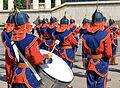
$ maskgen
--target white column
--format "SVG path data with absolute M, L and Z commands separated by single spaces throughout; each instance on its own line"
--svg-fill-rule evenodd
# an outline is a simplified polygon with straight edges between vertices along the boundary
M 45 0 L 45 8 L 51 8 L 51 0 Z
M 39 9 L 39 0 L 33 0 L 33 9 Z
M 61 5 L 61 0 L 55 0 L 55 6 L 57 6 Z
M 3 0 L 0 0 L 0 10 L 3 10 Z
M 15 0 L 8 0 L 8 8 L 10 11 L 13 7 L 14 9 L 14 5 L 13 1 Z

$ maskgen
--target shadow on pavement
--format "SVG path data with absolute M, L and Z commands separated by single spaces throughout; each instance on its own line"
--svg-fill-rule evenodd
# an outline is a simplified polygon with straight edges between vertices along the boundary
M 0 80 L 2 81 L 6 81 L 6 76 L 4 75 L 2 75 L 4 76 L 0 75 Z
M 79 72 L 75 73 L 73 73 L 75 77 L 76 76 L 86 78 L 86 77 L 85 73 L 84 75 Z
M 85 70 L 84 68 L 77 66 L 79 65 L 74 65 L 73 68 L 75 68 Z
M 120 69 L 110 68 L 109 67 L 109 71 L 116 72 L 120 73 Z

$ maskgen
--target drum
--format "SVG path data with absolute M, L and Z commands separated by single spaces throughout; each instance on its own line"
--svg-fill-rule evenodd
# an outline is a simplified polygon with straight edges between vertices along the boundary
M 40 66 L 41 68 L 38 74 L 39 74 L 42 80 L 41 82 L 42 86 L 41 84 L 40 88 L 64 88 L 72 82 L 73 78 L 73 73 L 71 69 L 66 63 L 66 62 L 63 61 L 62 58 L 61 58 L 53 53 L 50 52 L 42 49 L 40 49 L 40 51 L 42 55 L 45 54 L 50 53 L 52 54 L 52 58 L 53 60 L 51 64 L 41 65 Z

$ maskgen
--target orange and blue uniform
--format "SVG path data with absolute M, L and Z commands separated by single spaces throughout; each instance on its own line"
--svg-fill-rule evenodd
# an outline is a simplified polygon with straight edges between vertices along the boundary
M 44 41 L 43 45 L 42 43 L 40 47 L 42 49 L 44 49 L 50 51 L 50 37 L 48 35 L 47 31 L 49 28 L 48 20 L 49 19 L 45 18 L 43 19 L 43 23 L 41 27 L 40 26 L 40 31 L 39 32 L 41 36 L 41 37 Z
M 74 19 L 70 19 L 70 30 L 73 34 L 78 43 L 79 37 L 78 39 L 79 30 L 80 30 L 75 24 L 75 20 Z M 73 46 L 74 52 L 74 54 L 76 54 L 78 46 L 76 45 L 77 46 Z
M 26 65 L 21 57 L 19 57 L 19 62 L 16 58 L 13 48 L 13 44 L 12 46 L 11 41 L 14 41 L 14 45 L 15 43 L 16 45 L 25 58 L 30 62 L 32 66 L 36 69 L 37 64 L 38 65 L 41 65 L 46 64 L 46 61 L 49 57 L 49 55 L 41 55 L 41 53 L 39 51 L 39 38 L 31 34 L 27 34 L 28 28 L 27 30 L 28 21 L 27 14 L 20 12 L 14 15 L 15 27 L 13 31 L 11 39 L 7 39 L 4 44 L 5 44 L 5 46 L 7 50 L 8 57 L 7 58 L 8 61 L 6 63 L 7 67 L 6 65 L 7 70 L 9 70 L 7 74 L 9 75 L 7 77 L 8 83 L 9 81 L 12 87 L 13 88 L 36 88 L 38 87 L 40 83 L 36 78 L 33 73 L 27 65 Z M 27 22 L 27 25 L 26 24 Z
M 53 35 L 56 30 L 58 26 L 57 19 L 56 17 L 51 17 L 50 20 L 50 25 L 48 30 L 47 31 L 48 35 L 50 38 L 51 43 L 50 46 L 50 52 L 52 50 L 55 44 L 55 40 L 56 41 L 53 37 Z M 54 54 L 58 55 L 58 46 L 57 44 L 53 52 Z
M 88 33 L 87 33 L 82 36 L 82 47 L 85 54 L 88 54 L 87 62 L 86 66 L 87 74 L 87 87 L 90 88 L 105 88 L 106 86 L 106 78 L 108 70 L 109 60 L 109 59 L 112 55 L 111 42 L 110 34 L 107 32 L 102 31 L 100 26 L 102 21 L 103 16 L 97 9 L 93 15 L 92 23 L 91 24 L 89 30 L 88 28 Z
M 69 27 L 68 23 L 69 25 L 69 20 L 65 17 L 61 19 L 60 22 L 60 28 L 59 26 L 56 30 L 56 32 L 54 32 L 54 35 L 55 39 L 59 40 L 60 41 L 59 46 L 59 56 L 72 68 L 74 60 L 74 51 L 72 47 L 73 46 L 77 45 L 78 43 L 76 39 L 74 37 L 73 33 L 71 31 L 67 30 Z
M 2 39 L 3 44 L 5 44 L 6 40 L 10 39 L 12 37 L 12 33 L 15 25 L 14 26 L 13 14 L 11 14 L 8 18 L 6 22 L 5 28 L 3 30 L 1 34 L 3 36 L 1 37 Z M 10 67 L 9 69 L 10 65 L 7 64 L 12 62 L 11 61 L 11 60 L 7 58 L 9 57 L 6 49 L 5 51 L 5 62 L 6 76 L 6 80 L 9 85 L 10 81 L 11 73 L 12 71 Z
M 90 20 L 85 18 L 84 18 L 82 22 L 82 27 L 81 25 L 80 31 L 79 31 L 81 36 L 88 32 L 87 29 L 89 29 L 90 25 Z M 86 59 L 88 57 L 87 54 L 84 53 L 82 48 L 82 59 Z

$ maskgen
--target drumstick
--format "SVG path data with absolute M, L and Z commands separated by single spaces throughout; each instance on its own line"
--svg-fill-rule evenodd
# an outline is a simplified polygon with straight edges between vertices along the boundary
M 56 39 L 55 44 L 51 52 L 53 52 L 56 46 L 57 45 L 61 42 L 58 40 L 57 41 Z

